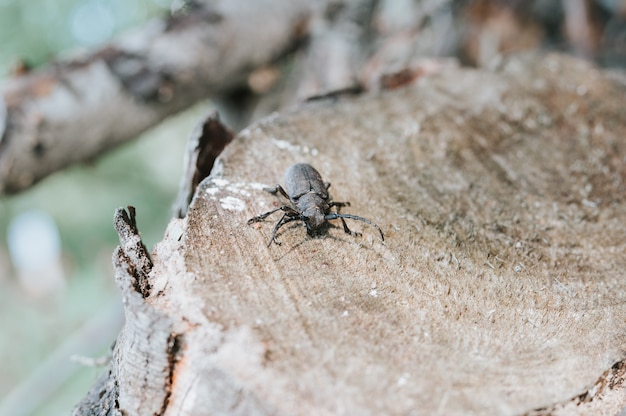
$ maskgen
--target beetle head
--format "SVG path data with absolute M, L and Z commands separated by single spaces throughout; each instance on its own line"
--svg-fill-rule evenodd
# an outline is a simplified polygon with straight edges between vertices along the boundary
M 303 214 L 307 219 L 306 223 L 307 227 L 310 231 L 314 231 L 320 228 L 325 222 L 325 215 L 320 207 L 313 207 L 306 210 Z
M 316 194 L 312 193 L 308 193 L 303 195 L 298 202 L 298 207 L 303 217 L 306 217 L 305 223 L 309 232 L 317 231 L 326 222 L 325 217 L 326 202 Z

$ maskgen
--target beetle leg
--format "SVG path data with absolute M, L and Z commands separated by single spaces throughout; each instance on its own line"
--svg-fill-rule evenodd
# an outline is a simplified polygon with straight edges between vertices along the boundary
M 349 214 L 331 213 L 325 215 L 325 219 L 327 220 L 342 219 L 351 219 L 361 221 L 371 225 L 375 227 L 379 232 L 381 236 L 382 241 L 384 241 L 384 236 L 382 231 L 378 225 L 365 218 Z
M 272 231 L 271 237 L 268 243 L 268 247 L 271 246 L 272 242 L 276 243 L 278 245 L 282 245 L 275 237 L 278 230 L 284 225 L 289 222 L 298 220 L 302 220 L 302 217 L 295 211 L 291 212 L 288 212 L 284 214 L 274 227 Z
M 289 200 L 290 199 L 288 195 L 285 190 L 284 190 L 280 184 L 278 184 L 273 188 L 265 188 L 264 190 L 274 195 L 276 195 L 277 192 L 280 192 L 285 198 Z
M 352 231 L 348 228 L 347 224 L 343 218 L 340 218 L 343 226 L 344 232 L 353 236 L 357 237 L 362 235 L 361 233 Z M 330 202 L 329 204 L 329 208 L 332 207 L 337 207 L 337 213 L 338 215 L 341 207 L 350 206 L 350 202 Z
M 280 210 L 281 210 L 287 214 L 296 215 L 298 215 L 297 211 L 296 211 L 292 208 L 286 205 L 283 205 L 283 206 L 267 212 L 258 216 L 252 218 L 247 221 L 248 226 L 249 225 L 253 223 L 262 221 L 270 215 Z
M 347 234 L 349 234 L 356 237 L 362 236 L 362 233 L 358 232 L 355 232 L 349 229 L 345 220 L 343 220 L 345 219 L 340 217 L 340 219 L 342 223 L 344 231 Z
M 327 191 L 330 187 L 331 185 L 331 183 L 330 182 L 325 182 L 324 185 Z

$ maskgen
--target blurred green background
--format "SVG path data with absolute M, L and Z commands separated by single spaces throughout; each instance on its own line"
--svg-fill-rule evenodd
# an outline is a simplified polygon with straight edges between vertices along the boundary
M 53 175 L 24 193 L 0 198 L 0 415 L 67 415 L 103 371 L 103 367 L 88 367 L 69 358 L 74 354 L 97 358 L 107 354 L 123 322 L 120 295 L 114 281 L 111 257 L 118 240 L 112 225 L 114 208 L 129 205 L 136 206 L 138 225 L 148 249 L 160 240 L 171 215 L 171 210 L 182 172 L 184 146 L 194 125 L 207 110 L 207 103 L 167 120 L 134 141 L 108 154 L 88 166 L 78 166 Z M 17 62 L 23 61 L 35 67 L 45 64 L 60 53 L 101 46 L 121 32 L 148 20 L 169 13 L 170 0 L 0 0 L 0 76 L 6 79 Z M 25 283 L 9 249 L 9 229 L 23 213 L 34 213 L 40 218 L 52 219 L 58 230 L 60 249 L 57 269 L 49 271 L 44 277 L 55 275 L 58 280 L 42 285 Z

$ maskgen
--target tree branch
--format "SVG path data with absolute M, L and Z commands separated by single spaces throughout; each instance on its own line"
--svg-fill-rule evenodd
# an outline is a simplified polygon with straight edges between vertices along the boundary
M 285 2 L 266 0 L 252 2 L 241 0 L 192 2 L 186 14 L 160 20 L 88 56 L 58 63 L 47 68 L 10 79 L 3 86 L 0 104 L 0 193 L 12 193 L 26 188 L 47 175 L 71 164 L 92 159 L 103 151 L 133 138 L 166 117 L 214 94 L 225 92 L 245 82 L 249 73 L 256 68 L 269 63 L 288 52 L 307 32 L 307 24 L 312 12 L 306 1 Z M 259 31 L 258 26 L 261 21 L 267 30 Z

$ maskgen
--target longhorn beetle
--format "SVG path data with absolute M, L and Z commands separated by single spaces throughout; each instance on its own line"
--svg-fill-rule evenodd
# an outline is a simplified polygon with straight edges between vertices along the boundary
M 262 221 L 272 214 L 278 211 L 283 211 L 283 217 L 274 225 L 268 247 L 274 242 L 278 245 L 282 244 L 276 238 L 277 231 L 284 225 L 293 221 L 303 221 L 307 228 L 307 234 L 312 235 L 320 229 L 327 221 L 341 219 L 344 231 L 354 236 L 360 235 L 360 233 L 352 232 L 346 224 L 345 219 L 351 219 L 361 221 L 373 226 L 378 230 L 383 241 L 385 236 L 379 226 L 367 219 L 355 215 L 338 213 L 341 207 L 350 206 L 350 202 L 335 202 L 331 201 L 328 191 L 331 183 L 324 183 L 319 172 L 309 164 L 299 163 L 293 165 L 287 169 L 284 180 L 286 191 L 279 183 L 272 189 L 264 189 L 274 195 L 278 192 L 291 202 L 291 206 L 285 205 L 248 220 L 248 224 Z M 336 213 L 329 210 L 333 207 L 337 207 Z

